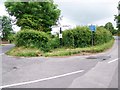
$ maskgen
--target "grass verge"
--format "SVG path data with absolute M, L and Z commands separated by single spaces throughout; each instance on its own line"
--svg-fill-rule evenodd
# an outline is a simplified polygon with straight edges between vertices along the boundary
M 75 54 L 81 54 L 81 55 L 85 53 L 97 53 L 102 52 L 112 47 L 114 43 L 114 39 L 112 39 L 112 40 L 108 42 L 101 45 L 93 46 L 93 47 L 79 48 L 69 49 L 71 48 L 61 48 L 54 50 L 50 52 L 44 53 L 44 56 L 48 57 L 49 56 L 69 56 Z
M 19 47 L 15 47 L 13 48 L 6 53 L 7 55 L 18 56 L 28 57 L 32 57 L 41 56 L 41 53 L 39 49 L 35 48 L 31 48 Z
M 112 39 L 112 40 L 108 42 L 101 45 L 93 46 L 94 47 L 79 48 L 58 48 L 54 50 L 52 50 L 49 52 L 44 53 L 39 50 L 40 49 L 35 48 L 31 48 L 19 47 L 15 47 L 10 50 L 6 53 L 7 55 L 18 56 L 30 57 L 43 56 L 49 57 L 52 56 L 68 56 L 76 54 L 81 54 L 82 55 L 84 53 L 95 53 L 102 52 L 112 47 L 113 43 L 114 43 L 114 39 Z

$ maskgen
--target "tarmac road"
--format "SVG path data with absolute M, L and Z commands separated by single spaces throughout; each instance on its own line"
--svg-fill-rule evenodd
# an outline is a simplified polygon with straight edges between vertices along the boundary
M 4 54 L 7 50 L 14 46 L 15 45 L 10 45 L 2 46 L 2 53 L 0 54 L 2 57 L 2 84 L 1 88 L 118 88 L 118 42 L 120 40 L 116 39 L 115 42 L 114 46 L 109 50 L 103 53 L 101 53 L 93 55 L 85 56 L 74 56 L 57 58 L 53 57 L 45 58 L 47 57 L 31 57 L 33 58 L 16 57 L 8 56 Z

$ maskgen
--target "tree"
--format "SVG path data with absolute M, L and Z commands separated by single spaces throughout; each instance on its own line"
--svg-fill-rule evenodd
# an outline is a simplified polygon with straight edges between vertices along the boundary
M 105 28 L 111 32 L 113 34 L 115 34 L 115 30 L 113 24 L 110 22 L 109 22 L 105 24 L 104 28 Z
M 118 31 L 120 31 L 120 15 L 116 16 L 118 15 L 115 15 L 116 24 L 117 24 Z
M 46 2 L 33 2 L 33 0 L 29 0 L 31 1 L 27 0 L 30 2 L 5 2 L 5 5 L 8 12 L 11 16 L 15 16 L 17 20 L 16 23 L 20 28 L 21 26 L 21 29 L 25 28 L 26 29 L 31 29 L 29 28 L 33 29 L 46 32 L 50 31 L 50 29 L 52 25 L 56 25 L 56 23 L 60 15 L 60 10 L 58 9 L 56 4 L 53 4 L 55 3 L 51 0 L 47 0 Z
M 9 35 L 13 33 L 12 25 L 11 20 L 10 18 L 6 16 L 1 16 L 3 17 L 0 17 L 1 24 L 2 26 L 1 30 L 2 34 L 2 39 L 4 40 L 8 40 Z
M 118 3 L 118 7 L 117 8 L 119 13 L 117 14 L 119 15 L 115 15 L 115 19 L 113 20 L 116 20 L 118 31 L 118 35 L 120 32 L 120 0 Z

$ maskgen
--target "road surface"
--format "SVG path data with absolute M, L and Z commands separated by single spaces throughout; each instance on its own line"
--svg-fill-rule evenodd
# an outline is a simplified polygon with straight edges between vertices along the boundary
M 116 39 L 113 47 L 109 50 L 105 52 L 93 55 L 85 56 L 75 56 L 56 58 L 58 57 L 34 57 L 30 58 L 18 57 L 14 57 L 3 54 L 12 47 L 15 45 L 10 45 L 2 46 L 2 51 L 0 55 L 2 58 L 1 63 L 2 61 L 2 85 L 0 88 L 118 88 L 118 47 L 118 39 Z

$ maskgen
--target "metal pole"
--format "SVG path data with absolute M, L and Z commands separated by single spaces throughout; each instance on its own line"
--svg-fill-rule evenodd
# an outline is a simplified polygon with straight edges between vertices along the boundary
M 93 30 L 92 32 L 92 47 L 93 45 Z
M 92 33 L 92 46 L 94 46 L 94 31 L 90 32 Z

